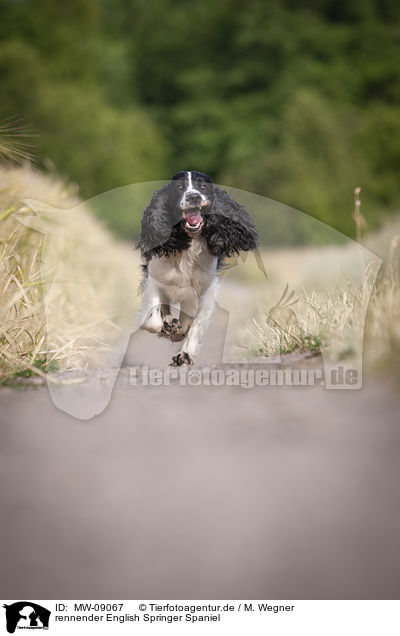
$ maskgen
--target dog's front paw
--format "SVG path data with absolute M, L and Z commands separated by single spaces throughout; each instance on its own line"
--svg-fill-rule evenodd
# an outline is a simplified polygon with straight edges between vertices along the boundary
M 181 330 L 181 324 L 179 320 L 170 316 L 166 316 L 164 319 L 162 328 L 160 334 L 161 335 L 168 337 L 174 336 L 175 334 L 179 334 Z
M 191 365 L 193 364 L 193 360 L 192 360 L 187 352 L 181 352 L 176 355 L 172 357 L 173 361 L 170 365 L 171 366 L 176 366 Z

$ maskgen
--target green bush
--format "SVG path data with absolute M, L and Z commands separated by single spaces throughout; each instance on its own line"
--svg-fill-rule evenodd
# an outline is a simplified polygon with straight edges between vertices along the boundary
M 384 214 L 397 210 L 400 200 L 400 106 L 400 5 L 392 0 L 358 0 L 348 3 L 331 0 L 316 0 L 306 3 L 226 0 L 149 0 L 75 0 L 65 3 L 54 0 L 0 0 L 0 75 L 3 99 L 0 105 L 0 119 L 21 116 L 37 135 L 32 141 L 42 164 L 78 183 L 83 197 L 90 197 L 110 188 L 143 180 L 167 179 L 175 170 L 196 169 L 209 173 L 216 182 L 249 190 L 289 204 L 353 236 L 352 208 L 354 186 L 362 186 L 363 211 L 371 230 L 379 224 Z M 133 232 L 138 225 L 123 212 L 110 215 L 108 222 L 119 233 Z M 300 233 L 295 240 L 306 242 L 306 234 Z

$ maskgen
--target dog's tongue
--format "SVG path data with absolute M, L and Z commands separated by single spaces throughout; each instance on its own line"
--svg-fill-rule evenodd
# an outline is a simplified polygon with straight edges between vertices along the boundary
M 189 212 L 185 215 L 186 220 L 191 224 L 194 225 L 199 221 L 201 220 L 201 216 L 199 211 L 198 210 L 194 210 Z

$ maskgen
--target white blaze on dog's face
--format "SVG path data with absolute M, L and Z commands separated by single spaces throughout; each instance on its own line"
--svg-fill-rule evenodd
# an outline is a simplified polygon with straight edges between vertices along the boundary
M 213 198 L 213 184 L 211 178 L 204 174 L 196 171 L 182 171 L 173 176 L 170 183 L 170 199 L 171 203 L 182 215 L 184 229 L 187 233 L 192 235 L 200 232 L 204 224 L 203 211 L 212 206 Z

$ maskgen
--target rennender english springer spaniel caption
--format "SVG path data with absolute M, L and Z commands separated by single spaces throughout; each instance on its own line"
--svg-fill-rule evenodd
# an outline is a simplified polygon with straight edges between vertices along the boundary
M 197 355 L 204 333 L 213 313 L 218 283 L 218 272 L 223 264 L 223 259 L 242 250 L 247 251 L 255 248 L 258 240 L 256 229 L 246 209 L 231 198 L 228 193 L 214 185 L 210 177 L 200 172 L 192 171 L 182 171 L 174 175 L 169 183 L 156 192 L 143 214 L 140 240 L 138 244 L 144 260 L 142 289 L 143 297 L 139 313 L 139 327 L 175 342 L 183 341 L 180 352 L 173 356 L 173 366 L 193 364 L 193 359 Z M 171 316 L 171 305 L 179 308 L 179 319 Z

